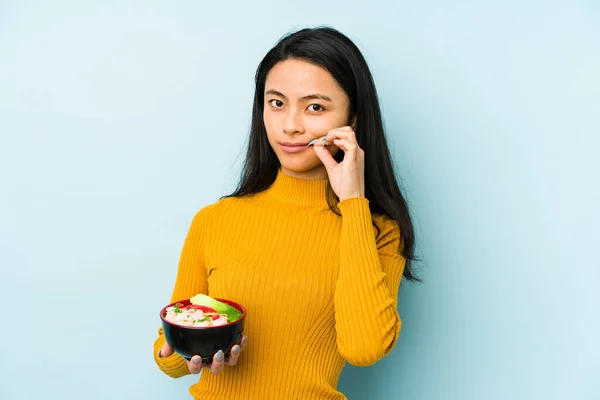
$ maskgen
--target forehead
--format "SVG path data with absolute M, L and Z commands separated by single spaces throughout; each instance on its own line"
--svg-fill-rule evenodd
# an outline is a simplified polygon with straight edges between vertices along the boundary
M 314 93 L 320 93 L 325 94 L 334 99 L 343 100 L 346 96 L 344 92 L 339 86 L 331 74 L 323 68 L 305 61 L 297 60 L 286 60 L 275 65 L 269 72 L 266 79 L 265 90 L 276 90 L 290 98 L 297 98 Z

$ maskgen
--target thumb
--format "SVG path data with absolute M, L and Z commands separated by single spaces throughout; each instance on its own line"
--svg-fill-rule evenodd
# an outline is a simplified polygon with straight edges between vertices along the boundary
M 171 356 L 174 352 L 174 350 L 172 346 L 171 346 L 167 343 L 165 343 L 162 347 L 159 354 L 162 357 L 167 357 Z
M 333 168 L 338 165 L 337 161 L 335 160 L 327 148 L 317 144 L 316 144 L 312 146 L 316 154 L 319 158 L 327 170 L 331 170 Z

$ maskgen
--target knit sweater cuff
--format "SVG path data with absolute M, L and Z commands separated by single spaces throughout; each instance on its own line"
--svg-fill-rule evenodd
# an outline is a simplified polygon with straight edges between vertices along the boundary
M 160 370 L 169 376 L 174 378 L 178 378 L 189 374 L 189 370 L 186 362 L 184 358 L 178 354 L 174 353 L 167 357 L 159 357 L 159 353 L 162 347 L 166 341 L 165 340 L 164 336 L 160 335 L 158 339 L 155 341 L 154 348 L 154 359 L 156 363 Z
M 371 215 L 369 207 L 369 201 L 367 198 L 359 197 L 352 197 L 341 201 L 337 204 L 343 216 L 345 215 L 349 215 L 357 217 L 368 217 L 369 225 L 371 220 Z

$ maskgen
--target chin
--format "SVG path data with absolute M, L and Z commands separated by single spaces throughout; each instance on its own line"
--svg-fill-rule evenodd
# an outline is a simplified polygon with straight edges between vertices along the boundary
M 281 167 L 289 171 L 300 174 L 305 173 L 311 172 L 317 169 L 324 167 L 320 161 L 312 163 L 308 162 L 291 162 L 288 160 L 280 160 Z

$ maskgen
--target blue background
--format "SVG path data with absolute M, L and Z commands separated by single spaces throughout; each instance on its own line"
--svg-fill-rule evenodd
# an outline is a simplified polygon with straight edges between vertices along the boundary
M 0 399 L 185 399 L 195 376 L 173 381 L 160 373 L 152 361 L 152 346 L 159 323 L 157 312 L 170 296 L 181 245 L 194 212 L 234 187 L 249 126 L 255 68 L 266 52 L 285 32 L 306 26 L 331 25 L 348 34 L 363 51 L 374 72 L 395 161 L 416 219 L 423 285 L 402 284 L 399 308 L 405 325 L 394 353 L 373 367 L 344 369 L 339 387 L 351 399 L 493 400 L 498 399 L 600 399 L 599 244 L 600 6 L 598 1 L 422 1 L 232 2 L 168 1 L 0 1 L 0 298 L 4 307 L 0 336 Z

